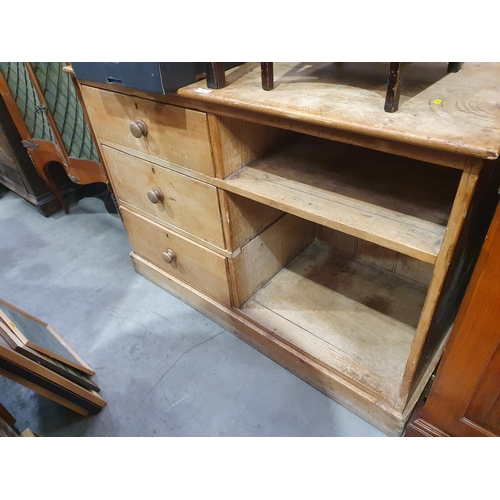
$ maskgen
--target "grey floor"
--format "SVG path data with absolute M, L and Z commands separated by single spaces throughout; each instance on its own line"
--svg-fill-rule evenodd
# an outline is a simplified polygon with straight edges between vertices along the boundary
M 44 436 L 330 436 L 383 437 L 383 433 L 270 360 L 191 308 L 135 273 L 128 257 L 131 248 L 120 218 L 106 209 L 105 198 L 87 197 L 72 205 L 68 216 L 61 212 L 49 218 L 42 217 L 28 202 L 0 186 L 0 297 L 48 323 L 65 339 L 96 372 L 94 379 L 108 404 L 97 416 L 85 418 L 0 376 L 0 402 L 15 416 L 19 430 L 28 427 Z

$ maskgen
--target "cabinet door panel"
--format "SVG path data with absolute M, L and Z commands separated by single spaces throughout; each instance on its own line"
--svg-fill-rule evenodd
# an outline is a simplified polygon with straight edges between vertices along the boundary
M 495 434 L 500 435 L 500 385 L 499 381 L 500 377 L 500 349 L 498 345 L 495 352 L 487 366 L 480 380 L 470 403 L 465 413 L 465 417 L 470 421 Z
M 432 435 L 467 436 L 500 436 L 500 255 L 498 251 L 500 247 L 500 207 L 497 207 L 496 213 L 490 228 L 456 321 L 444 355 L 428 398 L 422 410 L 410 424 L 406 436 Z

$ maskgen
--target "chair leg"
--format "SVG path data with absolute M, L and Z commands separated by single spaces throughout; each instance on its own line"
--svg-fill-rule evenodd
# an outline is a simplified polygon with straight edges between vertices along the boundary
M 388 81 L 385 105 L 384 108 L 386 112 L 397 112 L 399 105 L 400 95 L 402 80 L 402 71 L 403 63 L 398 63 L 390 62 L 390 71 Z
M 205 64 L 206 78 L 208 87 L 214 89 L 220 89 L 226 87 L 226 81 L 224 67 L 224 63 L 218 62 L 210 62 Z
M 452 72 L 454 73 L 458 72 L 461 68 L 463 64 L 463 62 L 449 62 L 448 65 L 447 71 L 448 73 Z
M 273 62 L 261 62 L 261 68 L 262 88 L 267 91 L 273 90 L 274 88 Z

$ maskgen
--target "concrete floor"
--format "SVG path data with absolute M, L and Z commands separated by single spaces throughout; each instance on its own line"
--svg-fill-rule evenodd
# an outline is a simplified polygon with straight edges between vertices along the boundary
M 128 257 L 131 248 L 120 218 L 107 210 L 109 198 L 96 196 L 84 198 L 71 206 L 69 216 L 61 212 L 46 219 L 24 200 L 0 185 L 0 297 L 48 323 L 63 337 L 96 372 L 94 378 L 108 404 L 97 416 L 85 418 L 0 376 L 0 401 L 14 416 L 21 431 L 28 427 L 44 436 L 335 436 L 384 437 L 383 433 L 270 360 L 191 308 L 135 273 Z

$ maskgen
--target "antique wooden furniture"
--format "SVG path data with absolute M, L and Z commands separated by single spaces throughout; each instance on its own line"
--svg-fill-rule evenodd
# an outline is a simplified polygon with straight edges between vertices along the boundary
M 498 207 L 470 283 L 429 395 L 423 407 L 410 422 L 405 435 L 410 437 L 423 436 L 500 436 L 500 258 L 499 254 L 500 242 L 500 207 Z
M 169 95 L 148 94 L 82 80 L 82 94 L 102 150 L 133 250 L 131 258 L 137 272 L 172 293 L 314 386 L 391 435 L 400 435 L 441 354 L 486 229 L 483 221 L 492 215 L 498 187 L 499 121 L 499 64 L 465 65 L 461 72 L 448 75 L 440 64 L 420 66 L 415 63 L 407 74 L 407 87 L 419 90 L 397 115 L 384 113 L 385 85 L 331 82 L 331 71 L 322 71 L 322 64 L 274 63 L 274 72 L 281 82 L 274 92 L 262 91 L 260 65 L 248 63 L 226 72 L 227 87 L 212 91 L 201 81 Z M 358 75 L 367 68 L 353 66 L 345 73 Z M 298 82 L 294 76 L 297 71 L 304 77 Z
M 60 203 L 38 173 L 27 151 L 23 145 L 21 137 L 5 106 L 2 96 L 0 96 L 0 183 L 20 196 L 36 207 L 42 215 L 49 216 L 60 210 Z M 68 196 L 75 193 L 77 187 L 68 178 L 62 169 L 56 164 L 51 164 L 52 179 L 62 196 Z
M 72 81 L 72 77 L 63 71 L 65 63 L 53 63 L 41 62 L 37 63 L 3 62 L 0 65 L 0 96 L 28 152 L 39 175 L 54 194 L 67 213 L 67 207 L 59 187 L 51 175 L 50 167 L 54 163 L 61 165 L 70 179 L 77 184 L 86 184 L 98 182 L 108 183 L 108 177 L 102 164 L 82 107 L 78 97 L 79 87 Z
M 90 382 L 88 375 L 93 375 L 94 371 L 85 362 L 49 325 L 8 303 L 0 299 L 0 374 L 30 389 L 83 415 L 96 414 L 107 404 L 95 390 L 97 386 Z
M 90 391 L 86 389 L 44 366 L 26 357 L 12 349 L 2 336 L 0 336 L 0 376 L 7 378 L 84 416 L 99 413 L 106 404 L 102 397 L 94 391 Z

